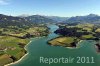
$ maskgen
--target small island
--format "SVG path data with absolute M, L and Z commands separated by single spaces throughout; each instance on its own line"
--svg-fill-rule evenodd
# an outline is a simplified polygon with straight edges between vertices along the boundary
M 96 24 L 86 23 L 82 24 L 80 23 L 78 24 L 56 24 L 59 26 L 59 30 L 58 28 L 54 33 L 58 34 L 60 36 L 58 37 L 57 37 L 48 41 L 48 44 L 53 46 L 57 46 L 70 47 L 77 47 L 77 44 L 82 40 L 94 40 L 98 42 L 100 37 L 100 26 Z M 99 44 L 99 49 L 97 50 L 100 50 L 100 46 Z

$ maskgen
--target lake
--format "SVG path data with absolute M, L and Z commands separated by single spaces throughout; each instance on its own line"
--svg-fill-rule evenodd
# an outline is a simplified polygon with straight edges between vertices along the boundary
M 48 25 L 48 27 L 52 29 L 50 29 L 51 32 L 47 37 L 37 38 L 30 39 L 33 41 L 27 46 L 26 45 L 27 52 L 28 50 L 28 55 L 27 55 L 19 62 L 15 64 L 9 66 L 100 66 L 100 54 L 97 53 L 94 45 L 95 43 L 95 41 L 82 41 L 78 46 L 78 48 L 74 48 L 72 49 L 63 47 L 55 46 L 51 46 L 47 44 L 47 41 L 58 36 L 58 35 L 53 33 L 58 27 L 55 25 Z M 46 63 L 40 63 L 40 57 L 52 58 L 56 58 L 65 57 L 65 58 L 67 57 L 71 57 L 75 58 L 74 62 L 72 63 L 54 63 L 50 64 Z M 78 59 L 79 61 L 78 57 L 81 57 L 80 61 L 81 60 L 83 62 L 84 62 L 84 57 L 85 59 L 85 61 L 93 62 L 91 61 L 95 62 L 93 63 L 77 63 Z

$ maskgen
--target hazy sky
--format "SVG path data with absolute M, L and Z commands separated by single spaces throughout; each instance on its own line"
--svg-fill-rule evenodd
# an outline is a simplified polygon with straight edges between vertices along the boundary
M 31 15 L 32 13 L 32 15 L 37 14 L 43 15 L 58 16 L 71 16 L 82 15 L 86 15 L 91 13 L 98 14 L 100 15 L 100 0 L 0 0 L 0 14 L 13 15 L 29 14 Z

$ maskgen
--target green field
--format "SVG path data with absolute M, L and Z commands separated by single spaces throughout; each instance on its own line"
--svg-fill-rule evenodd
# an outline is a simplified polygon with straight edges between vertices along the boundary
M 49 44 L 55 46 L 61 46 L 72 47 L 71 43 L 75 42 L 76 40 L 75 39 L 77 38 L 73 37 L 60 37 L 56 38 L 52 40 L 48 41 Z M 78 43 L 78 40 L 77 41 Z
M 15 26 L 8 26 L 8 28 L 0 28 L 0 66 L 4 66 L 6 64 L 17 61 L 18 60 L 23 56 L 26 54 L 26 50 L 24 49 L 25 45 L 26 45 L 30 42 L 30 38 L 39 37 L 48 35 L 49 31 L 48 33 L 48 28 L 47 27 L 43 25 L 44 26 L 38 25 L 40 26 L 36 25 L 38 26 L 31 26 L 31 27 L 26 29 L 25 27 L 23 28 L 19 28 Z

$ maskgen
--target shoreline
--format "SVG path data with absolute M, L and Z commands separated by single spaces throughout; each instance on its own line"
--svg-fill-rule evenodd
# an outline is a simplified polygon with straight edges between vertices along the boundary
M 78 49 L 79 48 L 78 45 L 84 40 L 80 40 L 77 44 L 77 46 L 75 47 L 67 47 L 65 48 L 72 49 Z
M 78 46 L 74 47 L 70 46 L 72 47 L 66 47 L 64 48 L 72 49 L 76 49 L 80 48 L 79 45 L 82 41 L 83 41 L 85 40 L 81 40 L 75 44 Z M 48 42 L 53 40 L 60 37 L 61 36 L 59 36 L 57 37 L 52 39 L 47 42 L 49 44 L 47 45 L 54 46 L 56 45 L 52 45 L 51 43 Z M 61 46 L 59 47 L 63 47 L 65 46 Z
M 25 57 L 29 54 L 28 52 L 18 60 L 14 62 L 4 65 L 5 66 L 7 66 L 15 64 L 19 62 Z M 33 41 L 31 41 L 23 48 L 26 50 L 27 50 L 26 47 L 27 46 Z
M 5 66 L 9 66 L 15 64 L 19 62 L 23 59 L 25 58 L 23 57 L 26 57 L 29 53 L 28 52 L 24 55 L 18 60 L 14 62 L 4 65 Z M 26 44 L 24 48 L 27 52 L 26 46 L 27 46 L 32 42 L 31 38 L 29 42 L 27 45 Z M 36 37 L 32 39 L 34 39 L 37 38 L 35 39 L 39 38 L 43 38 L 41 37 Z M 45 37 L 44 35 L 43 37 Z

